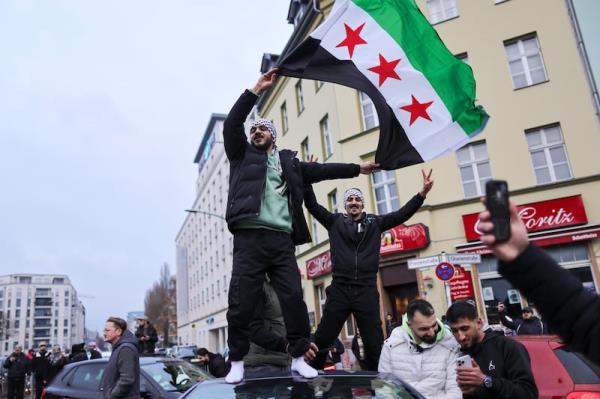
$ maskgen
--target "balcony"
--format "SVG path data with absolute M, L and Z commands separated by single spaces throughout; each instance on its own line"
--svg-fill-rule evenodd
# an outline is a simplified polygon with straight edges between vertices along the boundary
M 36 328 L 47 328 L 52 327 L 50 319 L 34 319 L 34 323 L 33 327 Z
M 35 294 L 35 298 L 50 298 L 52 297 L 52 293 L 51 289 L 36 289 Z
M 44 338 L 45 339 L 49 339 L 50 337 L 50 329 L 41 329 L 37 330 L 34 330 L 33 338 L 36 339 L 40 339 Z
M 52 310 L 50 309 L 42 308 L 40 309 L 35 309 L 34 312 L 34 317 L 37 318 L 48 318 L 52 317 Z
M 51 307 L 52 305 L 52 298 L 40 298 L 36 297 L 34 304 L 35 307 Z

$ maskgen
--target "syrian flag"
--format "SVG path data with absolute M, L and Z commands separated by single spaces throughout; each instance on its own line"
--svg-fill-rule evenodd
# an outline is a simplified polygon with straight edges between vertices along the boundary
M 366 93 L 374 103 L 380 122 L 380 134 L 375 160 L 385 169 L 391 170 L 437 158 L 464 145 L 473 137 L 482 131 L 489 117 L 481 106 L 475 106 L 475 82 L 471 68 L 451 54 L 413 0 L 337 0 L 328 18 L 306 39 L 280 62 L 279 73 L 286 76 L 319 80 L 342 84 Z

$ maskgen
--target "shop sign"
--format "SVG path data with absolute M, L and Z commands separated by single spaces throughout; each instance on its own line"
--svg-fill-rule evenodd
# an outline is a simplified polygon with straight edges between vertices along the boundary
M 319 255 L 306 261 L 307 276 L 309 280 L 326 274 L 331 273 L 332 269 L 330 251 L 327 251 Z
M 403 224 L 386 231 L 382 234 L 380 252 L 381 255 L 399 252 L 416 250 L 426 248 L 430 242 L 428 230 L 427 226 L 421 223 L 407 226 Z
M 528 232 L 533 232 L 579 225 L 588 223 L 588 221 L 581 195 L 572 196 L 527 204 L 517 206 L 519 216 L 527 228 Z M 479 213 L 473 213 L 462 216 L 466 239 L 469 241 L 479 240 L 481 234 L 478 228 L 479 221 L 478 217 Z
M 459 300 L 472 299 L 474 298 L 474 290 L 470 271 L 466 271 L 462 266 L 458 265 L 454 265 L 455 272 L 453 278 L 447 282 L 450 291 L 451 303 Z

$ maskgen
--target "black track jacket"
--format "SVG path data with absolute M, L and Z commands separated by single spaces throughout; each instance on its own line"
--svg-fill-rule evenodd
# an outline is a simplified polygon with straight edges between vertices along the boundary
M 512 262 L 499 261 L 499 272 L 514 286 L 520 290 L 525 297 L 534 302 L 537 308 L 554 333 L 556 333 L 574 350 L 584 354 L 600 366 L 600 296 L 585 289 L 580 281 L 567 270 L 558 265 L 556 261 L 538 247 L 530 244 L 526 250 L 516 259 Z
M 328 230 L 330 241 L 330 248 L 333 279 L 360 285 L 374 285 L 379 267 L 379 258 L 382 233 L 391 228 L 401 224 L 409 219 L 420 207 L 423 203 L 424 199 L 420 194 L 416 194 L 413 198 L 397 211 L 383 215 L 363 214 L 361 221 L 364 226 L 364 233 L 359 241 L 356 241 L 356 224 L 350 216 L 340 213 L 331 213 L 317 202 L 312 186 L 308 185 L 305 188 L 305 205 L 310 213 Z
M 230 163 L 229 190 L 226 217 L 229 229 L 233 232 L 232 227 L 236 221 L 255 217 L 259 215 L 262 193 L 264 188 L 267 171 L 267 152 L 256 148 L 248 142 L 244 127 L 244 122 L 258 98 L 252 91 L 246 90 L 235 103 L 224 122 L 223 131 L 225 152 Z M 295 157 L 297 153 L 289 150 L 279 150 L 282 172 L 289 189 L 290 213 L 292 220 L 292 238 L 295 245 L 310 242 L 311 238 L 302 208 L 303 198 L 303 185 L 330 179 L 349 178 L 357 176 L 360 172 L 360 166 L 356 164 L 346 164 L 334 163 L 322 164 L 314 162 L 301 162 Z
M 483 373 L 492 377 L 492 388 L 479 388 L 472 394 L 463 396 L 465 398 L 491 398 L 514 399 L 534 399 L 538 397 L 538 392 L 531 369 L 530 358 L 524 346 L 520 343 L 491 331 L 486 331 L 483 341 L 470 350 L 465 352 L 474 358 Z

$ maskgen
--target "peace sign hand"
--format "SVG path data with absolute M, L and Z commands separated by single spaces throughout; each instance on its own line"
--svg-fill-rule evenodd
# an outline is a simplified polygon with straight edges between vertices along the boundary
M 433 185 L 434 181 L 431 177 L 432 173 L 432 169 L 430 169 L 428 173 L 423 170 L 422 168 L 423 185 L 422 189 L 419 193 L 421 196 L 425 198 L 427 194 L 431 189 Z

